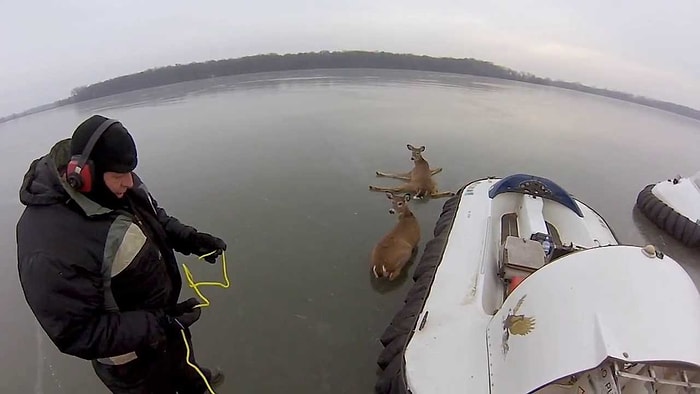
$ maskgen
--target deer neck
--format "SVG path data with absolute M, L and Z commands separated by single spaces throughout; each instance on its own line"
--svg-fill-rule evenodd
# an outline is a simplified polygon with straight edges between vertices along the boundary
M 414 215 L 411 210 L 407 209 L 399 213 L 398 218 L 399 222 L 413 218 L 414 218 Z
M 418 167 L 429 168 L 429 164 L 428 163 L 424 158 L 421 158 L 417 160 L 414 160 L 414 167 Z

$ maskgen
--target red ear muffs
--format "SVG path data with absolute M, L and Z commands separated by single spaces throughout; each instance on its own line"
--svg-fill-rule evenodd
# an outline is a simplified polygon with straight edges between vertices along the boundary
M 79 162 L 80 156 L 73 156 L 67 166 L 66 177 L 67 181 L 71 187 L 78 191 L 86 193 L 92 191 L 93 179 L 92 161 L 88 161 L 81 167 L 79 167 Z

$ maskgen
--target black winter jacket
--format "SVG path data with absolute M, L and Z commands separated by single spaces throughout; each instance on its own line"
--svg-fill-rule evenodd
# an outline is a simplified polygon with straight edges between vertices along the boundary
M 20 200 L 26 207 L 16 227 L 19 278 L 28 304 L 46 333 L 62 352 L 89 360 L 95 359 L 106 364 L 122 364 L 133 360 L 164 341 L 166 334 L 159 322 L 165 308 L 177 303 L 182 284 L 173 249 L 186 255 L 194 250 L 189 240 L 196 229 L 182 224 L 159 207 L 142 182 L 134 174 L 134 187 L 124 196 L 131 209 L 113 210 L 100 205 L 70 187 L 60 175 L 70 159 L 70 139 L 57 142 L 48 154 L 32 162 L 20 188 Z

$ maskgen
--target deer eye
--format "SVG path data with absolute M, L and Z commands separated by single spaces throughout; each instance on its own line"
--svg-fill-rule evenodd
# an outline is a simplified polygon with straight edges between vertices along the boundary
M 396 204 L 400 207 L 403 206 L 403 202 L 400 202 Z

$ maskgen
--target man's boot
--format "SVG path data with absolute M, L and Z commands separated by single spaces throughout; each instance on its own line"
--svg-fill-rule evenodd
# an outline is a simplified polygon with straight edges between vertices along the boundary
M 216 388 L 222 384 L 224 379 L 224 375 L 220 368 L 216 368 L 213 370 L 206 368 L 201 368 L 203 374 L 204 374 L 212 388 Z

